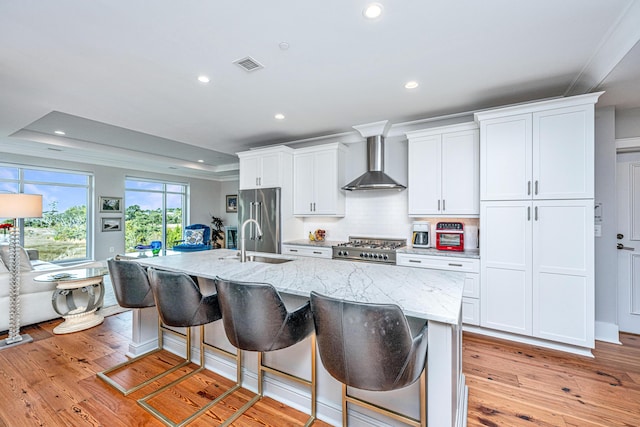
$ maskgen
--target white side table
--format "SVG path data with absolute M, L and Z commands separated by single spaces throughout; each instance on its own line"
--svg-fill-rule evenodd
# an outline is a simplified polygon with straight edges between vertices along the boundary
M 44 282 L 55 282 L 57 286 L 52 296 L 52 305 L 55 311 L 64 318 L 64 322 L 54 328 L 53 332 L 57 334 L 66 334 L 90 328 L 103 323 L 104 317 L 96 312 L 102 305 L 104 294 L 103 278 L 108 272 L 108 268 L 85 268 L 41 275 L 34 278 L 35 281 Z M 60 297 L 64 297 L 66 307 L 59 307 Z M 84 294 L 82 298 L 75 299 Z

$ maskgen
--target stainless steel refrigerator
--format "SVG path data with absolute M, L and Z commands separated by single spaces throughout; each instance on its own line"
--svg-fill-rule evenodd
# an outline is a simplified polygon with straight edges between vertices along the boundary
M 281 201 L 280 192 L 280 188 L 262 188 L 264 189 L 246 190 L 240 190 L 238 198 L 238 239 L 243 238 L 241 229 L 243 222 L 250 218 L 255 219 L 260 225 L 263 234 L 259 239 L 257 229 L 254 223 L 247 224 L 245 231 L 245 242 L 247 251 L 253 251 L 273 253 L 281 253 L 281 212 L 280 207 Z M 238 240 L 238 248 L 240 244 L 240 240 Z

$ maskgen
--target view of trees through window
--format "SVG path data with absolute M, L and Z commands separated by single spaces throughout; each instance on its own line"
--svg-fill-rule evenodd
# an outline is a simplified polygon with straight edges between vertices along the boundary
M 44 261 L 59 262 L 89 259 L 88 227 L 90 215 L 89 197 L 93 178 L 90 174 L 68 171 L 28 168 L 0 164 L 0 192 L 11 193 L 42 194 L 43 198 L 43 218 L 23 219 L 19 225 L 21 232 L 21 245 L 27 248 L 39 250 L 39 259 Z M 0 218 L 0 223 L 12 223 L 12 219 Z M 0 235 L 0 243 L 7 238 L 4 232 Z
M 135 247 L 139 245 L 147 245 L 154 240 L 162 241 L 164 251 L 171 248 L 174 242 L 182 239 L 182 230 L 184 222 L 187 186 L 182 184 L 134 179 L 130 178 L 125 181 L 126 190 L 125 195 L 125 247 L 127 252 L 136 251 Z

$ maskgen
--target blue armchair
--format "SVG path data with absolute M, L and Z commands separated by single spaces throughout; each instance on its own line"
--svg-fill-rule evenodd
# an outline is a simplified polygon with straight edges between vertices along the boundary
M 211 231 L 209 226 L 202 224 L 193 224 L 185 227 L 183 235 L 184 239 L 179 241 L 174 242 L 173 251 L 182 252 L 189 252 L 207 250 L 213 249 L 210 241 Z

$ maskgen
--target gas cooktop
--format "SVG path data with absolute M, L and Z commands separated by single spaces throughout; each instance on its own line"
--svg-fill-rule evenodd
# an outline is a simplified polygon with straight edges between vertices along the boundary
M 363 237 L 353 237 L 349 236 L 349 241 L 332 247 L 333 255 L 333 259 L 340 259 L 356 261 L 364 261 L 391 264 L 395 264 L 396 260 L 396 250 L 406 246 L 406 239 L 383 239 Z

